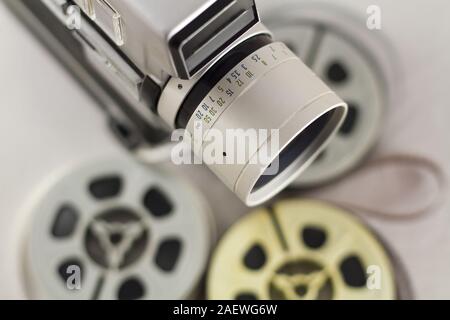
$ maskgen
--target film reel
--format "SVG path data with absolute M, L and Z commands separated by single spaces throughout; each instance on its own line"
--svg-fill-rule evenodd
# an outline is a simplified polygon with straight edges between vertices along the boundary
M 240 299 L 245 300 L 264 299 L 396 299 L 400 293 L 397 289 L 395 269 L 386 250 L 374 235 L 362 224 L 343 210 L 320 202 L 301 200 L 287 200 L 275 204 L 273 208 L 257 210 L 244 218 L 227 232 L 217 247 L 212 260 L 207 281 L 207 294 L 210 299 Z
M 349 111 L 346 119 L 340 131 L 328 148 L 320 155 L 316 161 L 293 185 L 298 186 L 313 186 L 322 184 L 341 176 L 359 164 L 369 152 L 376 142 L 380 131 L 383 117 L 390 102 L 389 94 L 387 90 L 388 72 L 386 72 L 383 63 L 386 58 L 377 53 L 381 50 L 373 51 L 372 46 L 384 47 L 382 43 L 361 24 L 352 24 L 353 18 L 330 6 L 310 7 L 300 5 L 288 10 L 271 11 L 267 24 L 274 32 L 276 38 L 288 44 L 317 74 L 321 78 L 349 104 Z
M 32 221 L 26 241 L 26 278 L 31 298 L 44 299 L 177 299 L 192 298 L 197 289 L 209 257 L 210 246 L 213 241 L 213 223 L 206 204 L 193 188 L 174 176 L 163 171 L 143 166 L 128 158 L 116 157 L 93 162 L 66 171 L 54 181 L 31 207 L 30 214 Z

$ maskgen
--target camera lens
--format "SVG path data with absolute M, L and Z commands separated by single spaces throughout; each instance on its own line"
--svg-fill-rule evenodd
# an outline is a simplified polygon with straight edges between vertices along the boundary
M 231 50 L 197 79 L 186 94 L 172 123 L 174 127 L 186 129 L 197 144 L 205 147 L 217 133 L 223 134 L 222 147 L 215 152 L 224 156 L 224 162 L 210 163 L 205 161 L 206 165 L 234 192 L 249 206 L 257 205 L 271 198 L 285 187 L 313 162 L 342 124 L 347 111 L 347 105 L 333 92 L 284 44 L 280 42 L 274 42 L 270 36 L 264 34 L 251 37 Z M 229 150 L 230 139 L 228 133 L 233 130 L 242 134 L 239 144 L 247 140 L 251 146 L 240 147 L 247 153 L 242 157 L 243 161 L 236 161 L 235 150 Z M 258 132 L 265 129 L 267 133 L 266 138 L 258 139 L 247 134 L 252 130 Z M 195 132 L 199 125 L 203 128 L 200 137 Z M 204 154 L 197 154 L 200 158 L 204 159 Z M 268 157 L 270 161 L 259 161 Z M 270 148 L 270 155 L 265 154 Z

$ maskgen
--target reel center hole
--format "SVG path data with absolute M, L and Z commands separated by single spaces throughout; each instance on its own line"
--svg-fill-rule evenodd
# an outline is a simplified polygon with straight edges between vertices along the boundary
M 149 232 L 139 216 L 131 210 L 126 208 L 114 208 L 98 215 L 90 223 L 86 233 L 84 242 L 85 248 L 90 258 L 97 264 L 106 269 L 122 269 L 127 267 L 136 262 L 143 254 L 148 244 Z
M 275 272 L 270 281 L 269 288 L 269 293 L 270 299 L 280 300 L 289 299 L 305 299 L 330 300 L 333 298 L 333 285 L 331 276 L 326 271 L 322 265 L 314 261 L 306 259 L 300 259 L 286 262 L 279 268 Z

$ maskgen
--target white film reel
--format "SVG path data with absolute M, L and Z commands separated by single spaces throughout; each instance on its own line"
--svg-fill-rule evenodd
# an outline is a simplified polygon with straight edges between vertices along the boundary
M 331 6 L 307 6 L 303 5 L 291 6 L 288 11 L 283 5 L 277 10 L 268 11 L 266 18 L 267 24 L 274 32 L 276 39 L 284 42 L 308 64 L 316 73 L 321 78 L 349 104 L 349 111 L 346 119 L 340 131 L 328 148 L 320 155 L 316 161 L 293 185 L 303 187 L 319 185 L 341 176 L 359 164 L 373 147 L 377 140 L 385 113 L 390 103 L 388 87 L 390 73 L 386 69 L 386 60 L 390 59 L 384 56 L 386 52 L 381 53 L 385 47 L 383 42 L 365 28 L 364 24 L 355 24 L 352 17 Z M 389 83 L 389 90 L 393 89 Z M 372 49 L 377 46 L 377 50 Z
M 25 260 L 27 284 L 31 298 L 82 299 L 180 299 L 193 297 L 205 268 L 214 236 L 211 216 L 206 204 L 191 187 L 170 174 L 140 165 L 127 157 L 114 157 L 93 162 L 70 169 L 57 177 L 32 205 L 29 214 L 32 219 L 25 243 Z

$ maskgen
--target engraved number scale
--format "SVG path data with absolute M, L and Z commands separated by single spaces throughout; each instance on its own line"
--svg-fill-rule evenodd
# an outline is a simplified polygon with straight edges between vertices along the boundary
M 196 109 L 187 126 L 187 130 L 193 135 L 194 127 L 201 123 L 203 131 L 203 138 L 221 115 L 234 101 L 238 97 L 261 78 L 269 71 L 283 63 L 293 59 L 299 59 L 287 47 L 286 45 L 280 42 L 276 42 L 261 48 L 246 58 L 233 68 L 215 85 L 205 97 Z

